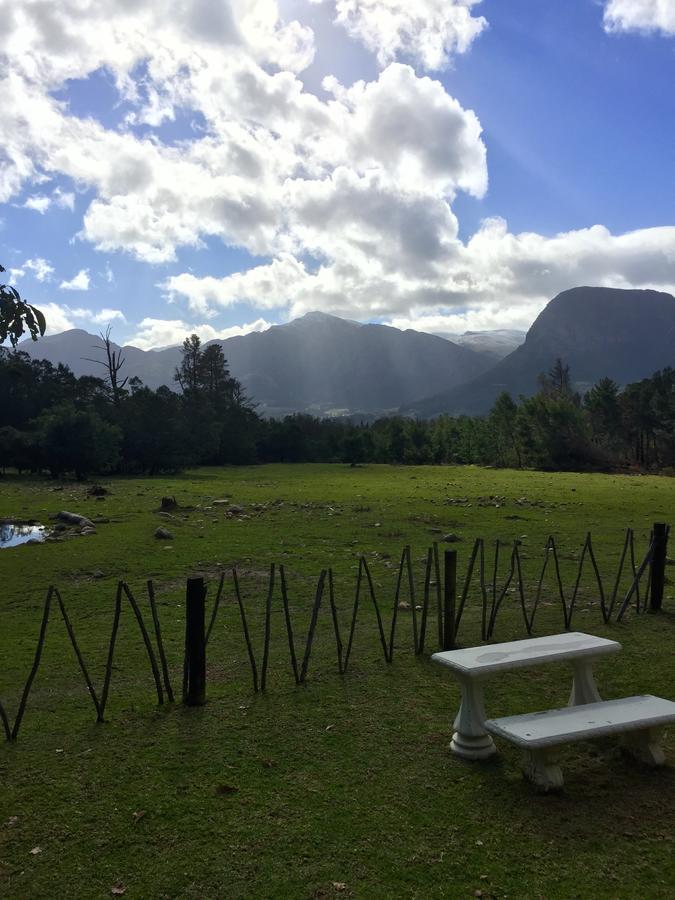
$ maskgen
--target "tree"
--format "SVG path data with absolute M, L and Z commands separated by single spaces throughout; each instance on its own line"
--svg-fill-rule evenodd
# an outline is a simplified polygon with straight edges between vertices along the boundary
M 619 387 L 617 383 L 608 377 L 604 377 L 588 391 L 584 397 L 584 406 L 588 412 L 594 440 L 598 443 L 603 444 L 614 442 L 620 437 L 621 417 L 621 412 L 619 400 Z
M 184 394 L 198 391 L 200 385 L 202 352 L 200 339 L 197 334 L 193 334 L 184 340 L 181 351 L 182 357 L 180 365 L 176 368 L 174 378 L 179 385 Z
M 33 423 L 43 462 L 55 478 L 65 472 L 74 472 L 79 481 L 91 472 L 102 472 L 112 470 L 118 464 L 121 439 L 121 430 L 102 419 L 94 410 L 78 410 L 69 402 L 52 411 L 44 413 Z
M 120 380 L 120 372 L 125 363 L 125 359 L 122 355 L 121 350 L 114 350 L 110 335 L 112 327 L 108 326 L 105 332 L 100 332 L 100 337 L 103 342 L 102 348 L 105 352 L 105 359 L 86 359 L 104 367 L 107 373 L 106 377 L 110 387 L 113 403 L 117 406 L 119 406 L 123 391 L 129 377 Z M 102 349 L 98 346 L 93 349 Z
M 522 465 L 522 457 L 517 425 L 518 407 L 508 392 L 502 392 L 495 402 L 490 414 L 489 421 L 492 428 L 493 444 L 497 464 L 501 466 L 516 464 L 519 469 Z
M 562 359 L 557 357 L 553 366 L 547 374 L 540 374 L 538 380 L 541 392 L 545 394 L 562 395 L 572 396 L 572 389 L 570 371 L 570 366 L 564 363 Z
M 12 286 L 5 284 L 0 284 L 0 345 L 9 337 L 12 347 L 16 347 L 19 340 L 26 330 L 30 333 L 31 339 L 35 341 L 45 333 L 46 323 L 43 313 L 35 307 L 22 300 L 17 290 Z M 0 264 L 0 273 L 7 271 Z

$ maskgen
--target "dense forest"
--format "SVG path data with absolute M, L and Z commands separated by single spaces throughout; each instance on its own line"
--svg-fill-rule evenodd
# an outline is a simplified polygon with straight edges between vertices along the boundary
M 195 334 L 184 342 L 174 390 L 165 386 L 153 391 L 136 379 L 123 378 L 123 358 L 111 351 L 109 336 L 102 335 L 101 377 L 75 377 L 67 367 L 29 358 L 18 349 L 0 349 L 0 467 L 60 476 L 71 473 L 80 479 L 90 474 L 174 472 L 190 465 L 341 461 L 352 464 L 371 462 L 407 464 L 450 463 L 554 469 L 663 469 L 675 465 L 675 370 L 667 369 L 621 390 L 616 383 L 605 377 L 582 397 L 573 390 L 570 369 L 559 359 L 540 379 L 536 395 L 516 400 L 504 392 L 487 416 L 479 418 L 442 416 L 430 421 L 393 416 L 368 424 L 317 418 L 299 414 L 272 421 L 261 418 L 230 372 L 219 345 L 203 347 Z

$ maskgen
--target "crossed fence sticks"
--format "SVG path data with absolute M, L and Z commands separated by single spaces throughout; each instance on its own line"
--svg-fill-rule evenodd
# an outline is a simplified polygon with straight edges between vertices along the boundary
M 284 566 L 271 563 L 265 605 L 262 661 L 259 672 L 236 568 L 231 569 L 232 584 L 251 670 L 254 692 L 264 692 L 267 686 L 273 601 L 278 574 L 292 672 L 297 686 L 306 682 L 320 609 L 327 589 L 339 674 L 346 675 L 351 657 L 364 584 L 374 609 L 379 637 L 385 662 L 392 663 L 401 597 L 406 582 L 411 618 L 414 654 L 424 653 L 429 611 L 434 587 L 439 646 L 444 647 L 443 608 L 438 544 L 433 544 L 426 553 L 423 597 L 419 619 L 410 546 L 403 549 L 398 570 L 388 639 L 369 566 L 365 557 L 360 557 L 346 650 L 341 635 L 332 568 L 322 569 L 317 583 L 302 659 L 298 661 Z M 478 562 L 478 576 L 481 601 L 481 640 L 491 640 L 503 602 L 514 580 L 527 635 L 532 634 L 547 569 L 552 559 L 565 630 L 571 627 L 586 557 L 590 560 L 599 593 L 601 614 L 605 624 L 610 623 L 619 595 L 619 589 L 628 559 L 632 581 L 618 609 L 616 620 L 622 621 L 634 595 L 637 614 L 646 608 L 651 586 L 651 569 L 642 600 L 639 583 L 653 558 L 655 542 L 652 532 L 647 552 L 640 566 L 636 565 L 634 531 L 628 527 L 611 595 L 607 597 L 594 553 L 590 531 L 586 536 L 579 561 L 574 587 L 568 603 L 563 587 L 557 548 L 553 536 L 549 536 L 534 599 L 528 613 L 518 540 L 511 547 L 509 571 L 503 584 L 498 586 L 501 542 L 495 541 L 492 575 L 487 583 L 485 539 L 479 537 L 474 542 L 454 620 L 454 635 L 458 633 Z M 40 666 L 52 604 L 55 598 L 96 712 L 96 722 L 103 722 L 110 690 L 116 641 L 124 598 L 129 602 L 139 627 L 153 675 L 158 703 L 175 702 L 158 614 L 153 582 L 149 580 L 146 585 L 157 650 L 156 654 L 139 605 L 128 585 L 123 580 L 117 584 L 112 628 L 102 689 L 99 697 L 90 677 L 63 600 L 57 587 L 51 585 L 46 593 L 39 635 L 32 666 L 25 684 L 13 725 L 0 701 L 0 716 L 6 740 L 15 742 L 23 720 L 32 686 Z M 209 643 L 221 607 L 226 575 L 222 572 L 204 638 L 204 646 Z M 183 670 L 183 700 L 187 689 L 187 636 Z

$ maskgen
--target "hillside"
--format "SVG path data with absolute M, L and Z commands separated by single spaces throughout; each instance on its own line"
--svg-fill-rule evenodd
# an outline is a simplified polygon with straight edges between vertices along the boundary
M 648 376 L 657 370 L 675 364 L 675 298 L 667 293 L 650 290 L 631 290 L 591 287 L 578 287 L 559 293 L 543 310 L 530 328 L 522 345 L 496 365 L 467 384 L 432 394 L 404 408 L 407 413 L 430 417 L 446 412 L 453 414 L 479 414 L 487 412 L 500 392 L 507 391 L 515 397 L 536 393 L 538 374 L 549 370 L 558 356 L 570 365 L 572 378 L 579 390 L 585 390 L 602 377 L 609 376 L 622 385 Z
M 285 325 L 274 326 L 266 331 L 213 342 L 221 345 L 233 375 L 239 379 L 262 413 L 275 416 L 301 410 L 316 413 L 376 413 L 395 409 L 418 398 L 435 385 L 440 390 L 449 389 L 482 373 L 492 364 L 493 358 L 440 337 L 410 330 L 403 331 L 389 326 L 357 323 L 314 311 Z M 33 357 L 66 363 L 77 374 L 103 375 L 102 368 L 89 360 L 103 355 L 95 349 L 101 340 L 83 330 L 71 330 L 60 334 L 46 337 L 37 343 L 27 342 L 20 346 Z M 139 377 L 148 386 L 155 388 L 163 384 L 174 387 L 173 373 L 180 359 L 180 348 L 174 347 L 150 352 L 126 345 L 124 375 Z

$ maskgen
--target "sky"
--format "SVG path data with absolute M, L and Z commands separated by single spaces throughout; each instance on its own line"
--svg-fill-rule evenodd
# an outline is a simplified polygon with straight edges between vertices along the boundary
M 293 0 L 177 0 L 169 17 L 163 0 L 0 0 L 3 35 L 0 62 L 0 260 L 22 296 L 46 312 L 49 334 L 76 327 L 98 332 L 111 324 L 113 340 L 148 349 L 179 343 L 192 331 L 206 340 L 265 329 L 313 310 L 438 333 L 501 328 L 525 329 L 558 291 L 583 284 L 675 290 L 675 0 Z

